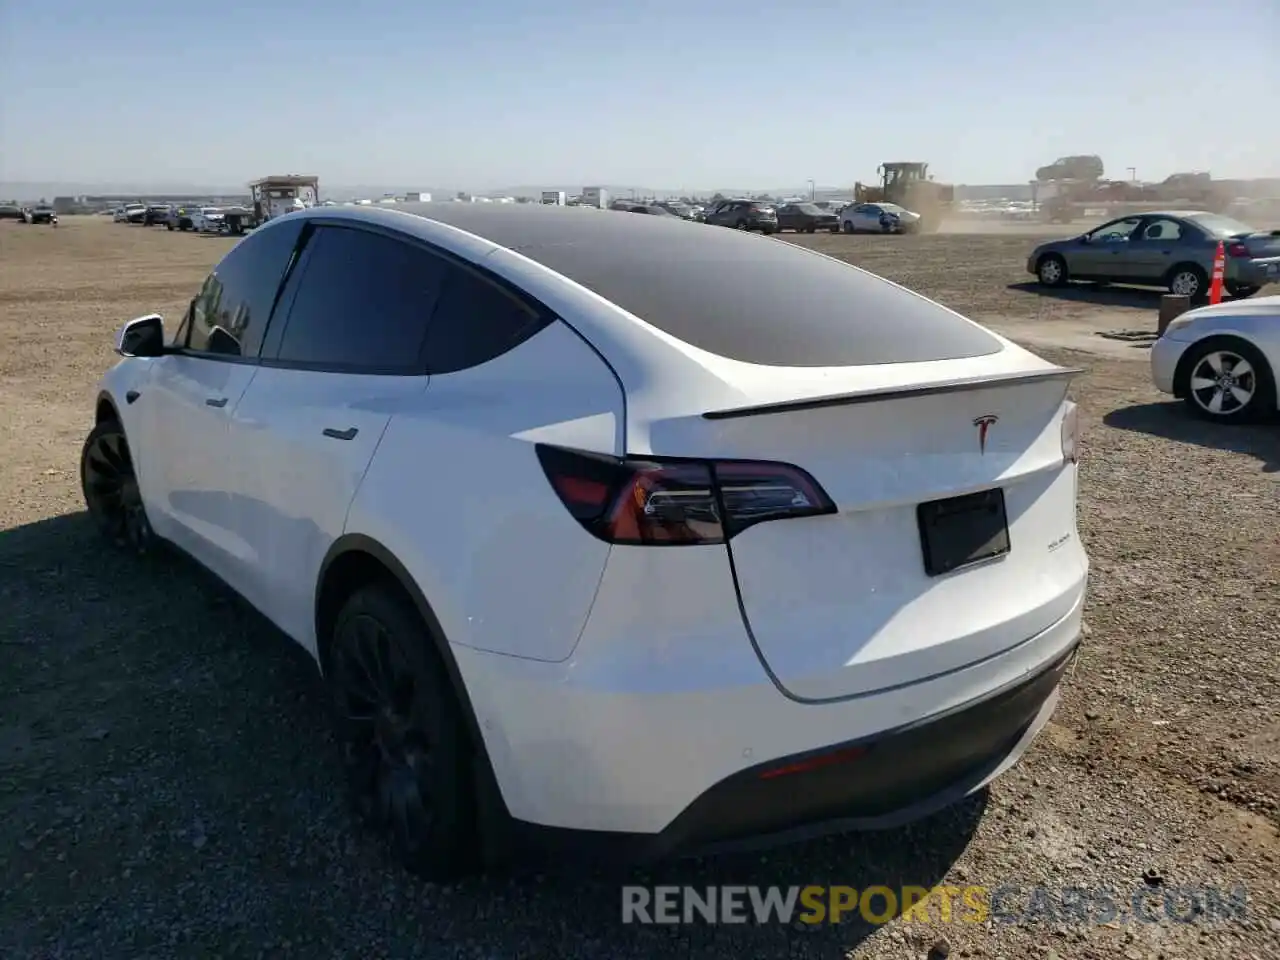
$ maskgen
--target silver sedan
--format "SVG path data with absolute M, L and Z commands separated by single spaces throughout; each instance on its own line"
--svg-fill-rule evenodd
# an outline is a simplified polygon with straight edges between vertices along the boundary
M 1239 422 L 1274 417 L 1277 412 L 1276 370 L 1280 370 L 1280 295 L 1237 301 L 1230 301 L 1190 311 L 1175 319 L 1152 347 L 1151 364 L 1154 383 L 1160 391 L 1183 399 L 1193 412 L 1206 419 L 1222 422 Z

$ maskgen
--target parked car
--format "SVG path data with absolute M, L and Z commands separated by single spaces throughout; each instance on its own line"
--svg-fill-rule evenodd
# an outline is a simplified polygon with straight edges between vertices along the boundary
M 145 226 L 162 225 L 167 225 L 169 222 L 172 205 L 168 204 L 152 204 L 145 207 L 143 215 L 142 222 Z
M 1232 297 L 1249 297 L 1267 283 L 1280 282 L 1280 230 L 1261 231 L 1224 215 L 1202 211 L 1167 211 L 1120 217 L 1079 236 L 1039 244 L 1027 259 L 1027 270 L 1046 287 L 1059 287 L 1073 280 L 1084 280 L 1158 287 L 1201 301 L 1208 293 L 1218 243 L 1224 244 L 1225 262 L 1224 285 Z
M 225 231 L 226 221 L 226 213 L 222 208 L 209 206 L 199 208 L 192 218 L 195 231 L 202 233 L 220 233 Z
M 696 220 L 696 215 L 693 207 L 682 202 L 676 201 L 658 201 L 655 205 L 662 208 L 669 213 L 682 219 L 689 220 Z
M 158 314 L 126 322 L 115 339 L 121 359 L 102 379 L 80 466 L 87 509 L 109 541 L 135 550 L 166 541 L 193 555 L 307 650 L 326 678 L 352 789 L 406 866 L 432 877 L 455 876 L 487 855 L 578 834 L 658 857 L 722 842 L 846 831 L 925 816 L 978 790 L 1015 761 L 1049 720 L 1079 641 L 1088 563 L 1076 525 L 1078 423 L 1067 371 L 893 283 L 788 243 L 763 244 L 733 231 L 695 231 L 669 217 L 596 217 L 554 206 L 439 203 L 403 210 L 328 207 L 271 220 L 238 244 L 216 265 L 171 335 Z
M 0 206 L 0 220 L 8 220 L 21 221 L 24 219 L 22 207 L 16 204 L 4 204 Z
M 39 204 L 22 211 L 22 218 L 26 224 L 47 224 L 56 226 L 58 222 L 56 211 L 50 204 Z
M 627 203 L 624 207 L 625 212 L 644 214 L 655 216 L 676 218 L 679 219 L 676 214 L 659 204 Z
M 198 212 L 200 208 L 195 206 L 175 206 L 170 209 L 166 226 L 171 231 L 175 230 L 185 232 L 194 230 L 193 218 Z
M 1174 319 L 1151 349 L 1151 371 L 1156 388 L 1181 399 L 1196 415 L 1217 422 L 1250 422 L 1277 415 L 1277 374 L 1280 370 L 1280 295 L 1226 302 L 1191 310 Z
M 725 226 L 747 231 L 759 231 L 769 236 L 778 231 L 778 218 L 774 206 L 766 202 L 743 199 L 721 201 L 707 212 L 705 222 L 711 225 Z
M 798 233 L 814 233 L 819 230 L 835 233 L 840 232 L 839 219 L 835 214 L 823 210 L 812 203 L 804 202 L 783 205 L 777 208 L 778 231 L 792 230 Z
M 144 222 L 148 208 L 143 204 L 127 204 L 120 211 L 120 222 L 135 224 L 140 224 Z
M 839 215 L 842 233 L 891 233 L 895 234 L 912 233 L 918 230 L 921 219 L 919 214 L 892 203 L 864 203 L 854 204 L 844 208 Z

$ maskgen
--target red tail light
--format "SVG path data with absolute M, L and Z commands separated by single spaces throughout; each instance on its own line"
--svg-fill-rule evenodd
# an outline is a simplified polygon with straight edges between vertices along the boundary
M 1250 256 L 1249 248 L 1243 243 L 1236 242 L 1228 245 L 1226 251 L 1226 256 L 1234 258 L 1246 258 Z
M 722 544 L 751 525 L 774 520 L 835 513 L 836 506 L 811 476 L 796 466 L 773 462 L 683 459 L 662 457 L 617 457 L 538 444 L 535 450 L 549 482 L 568 510 L 588 532 L 609 543 L 639 545 L 671 545 Z
M 860 747 L 852 747 L 816 756 L 806 760 L 768 769 L 758 774 L 758 779 L 773 779 L 778 777 L 807 772 L 848 762 L 862 758 L 867 752 L 866 748 Z

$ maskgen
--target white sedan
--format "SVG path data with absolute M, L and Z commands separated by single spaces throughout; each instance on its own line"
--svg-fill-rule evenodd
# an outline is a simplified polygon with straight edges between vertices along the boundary
M 1194 413 L 1207 419 L 1222 422 L 1238 422 L 1274 417 L 1277 412 L 1276 372 L 1280 369 L 1280 295 L 1228 301 L 1188 311 L 1175 319 L 1152 347 L 1151 364 L 1154 383 L 1160 391 L 1181 398 Z
M 843 262 L 737 231 L 702 231 L 675 217 L 597 217 L 559 206 L 442 203 L 316 209 L 274 219 L 231 248 L 172 332 L 156 314 L 125 323 L 116 340 L 122 360 L 104 376 L 81 462 L 87 508 L 111 542 L 136 547 L 163 540 L 190 553 L 313 655 L 329 687 L 352 790 L 405 866 L 432 877 L 456 875 L 486 855 L 575 838 L 633 857 L 880 827 L 927 815 L 977 790 L 1013 764 L 1048 721 L 1079 642 L 1088 564 L 1076 523 L 1078 420 L 1067 390 L 1075 371 L 1057 367 L 936 303 Z
M 920 222 L 921 216 L 896 204 L 882 202 L 880 203 L 857 203 L 844 208 L 840 214 L 841 231 L 845 233 L 906 233 L 913 232 Z
M 209 206 L 200 208 L 198 212 L 194 213 L 191 218 L 193 229 L 199 233 L 220 233 L 223 229 L 225 218 L 224 212 L 221 208 Z

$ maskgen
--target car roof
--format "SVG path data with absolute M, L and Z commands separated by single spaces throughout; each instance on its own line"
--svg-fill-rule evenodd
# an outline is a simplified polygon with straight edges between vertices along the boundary
M 394 208 L 319 208 L 293 215 L 309 219 L 353 220 L 389 227 L 432 242 L 439 230 L 414 223 L 418 217 L 453 227 L 540 264 L 682 340 L 727 357 L 741 352 L 743 341 L 765 344 L 789 338 L 787 317 L 845 315 L 845 323 L 895 316 L 894 329 L 873 352 L 891 363 L 910 353 L 912 337 L 932 337 L 941 354 L 974 356 L 1001 349 L 998 341 L 982 328 L 939 316 L 950 312 L 875 275 L 799 246 L 738 231 L 713 228 L 674 217 L 644 217 L 584 211 L 578 208 L 536 204 L 500 205 L 435 202 L 398 205 Z M 477 261 L 493 252 L 486 244 L 467 243 Z

